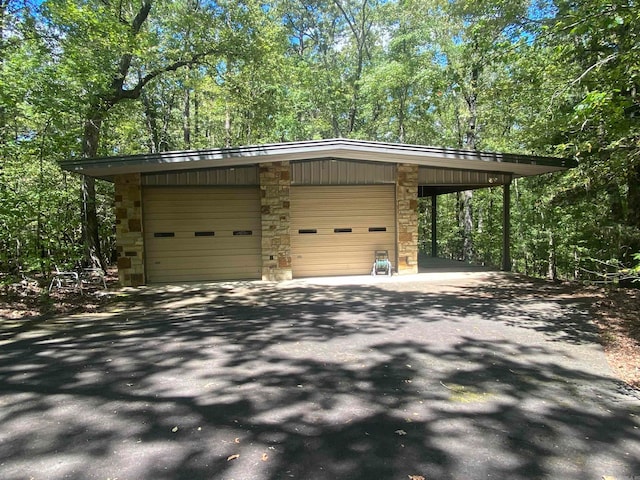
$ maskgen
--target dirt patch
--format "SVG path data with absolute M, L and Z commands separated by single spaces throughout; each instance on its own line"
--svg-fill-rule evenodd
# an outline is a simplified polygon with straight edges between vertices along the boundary
M 607 358 L 611 367 L 619 378 L 636 388 L 640 388 L 640 290 L 633 289 L 613 288 L 611 289 L 599 289 L 595 292 L 599 298 L 593 306 L 595 313 L 595 321 L 598 327 Z
M 105 277 L 107 287 L 106 291 L 101 284 L 84 284 L 81 293 L 69 287 L 55 288 L 48 293 L 48 279 L 37 277 L 27 277 L 17 282 L 12 283 L 6 282 L 0 289 L 0 319 L 13 321 L 42 319 L 54 316 L 74 313 L 93 312 L 98 311 L 100 307 L 113 301 L 117 295 L 118 281 L 116 270 L 109 270 Z

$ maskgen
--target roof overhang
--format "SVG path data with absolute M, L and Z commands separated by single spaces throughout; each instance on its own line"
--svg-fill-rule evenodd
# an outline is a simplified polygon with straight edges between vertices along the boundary
M 60 162 L 63 169 L 98 178 L 110 180 L 116 175 L 131 173 L 146 173 L 253 165 L 268 162 L 299 161 L 329 158 L 339 160 L 416 164 L 422 166 L 478 171 L 504 172 L 516 177 L 530 176 L 563 170 L 576 166 L 576 161 L 561 158 L 452 149 L 427 146 L 341 139 L 306 141 L 215 149 L 166 152 L 160 153 L 71 160 Z

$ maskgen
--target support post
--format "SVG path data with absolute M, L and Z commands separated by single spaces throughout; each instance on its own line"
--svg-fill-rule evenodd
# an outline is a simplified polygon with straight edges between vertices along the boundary
M 116 175 L 114 179 L 115 191 L 115 222 L 118 275 L 121 286 L 139 286 L 146 284 L 145 267 L 144 261 L 145 255 L 142 203 L 142 182 L 140 173 Z
M 431 198 L 431 256 L 436 259 L 438 254 L 437 249 L 437 194 L 434 193 Z
M 398 274 L 418 274 L 418 165 L 412 164 L 398 164 L 396 168 L 396 195 L 397 249 L 397 261 L 396 266 Z
M 290 199 L 291 171 L 289 162 L 268 162 L 260 165 L 259 172 L 261 199 L 261 212 L 262 234 L 261 242 L 262 260 L 262 281 L 277 281 L 288 280 L 292 279 L 290 221 Z
M 503 228 L 502 251 L 502 271 L 511 271 L 512 266 L 511 262 L 510 247 L 510 192 L 511 178 L 503 186 Z

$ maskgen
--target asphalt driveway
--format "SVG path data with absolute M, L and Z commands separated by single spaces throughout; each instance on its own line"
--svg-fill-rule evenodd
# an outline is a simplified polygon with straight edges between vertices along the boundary
M 557 287 L 503 274 L 479 272 L 455 276 L 298 281 L 275 284 L 257 282 L 160 287 L 135 291 L 103 313 L 0 326 L 0 479 L 32 479 L 160 480 L 165 479 L 406 479 L 411 476 L 434 480 L 457 479 L 640 479 L 640 400 L 613 378 L 590 321 L 589 298 L 574 298 Z

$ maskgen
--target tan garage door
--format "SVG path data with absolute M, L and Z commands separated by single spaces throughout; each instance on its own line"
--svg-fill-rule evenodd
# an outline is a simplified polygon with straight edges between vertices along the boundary
M 144 191 L 144 202 L 143 206 L 147 278 L 149 282 L 200 281 L 207 280 L 250 279 L 261 278 L 261 230 L 259 189 L 255 187 L 147 187 Z
M 293 277 L 338 275 L 353 275 L 370 274 L 376 250 L 387 250 L 395 269 L 395 185 L 378 185 L 376 186 L 300 186 L 291 188 L 291 244 Z

